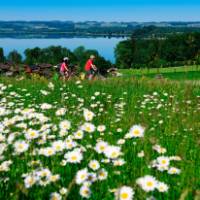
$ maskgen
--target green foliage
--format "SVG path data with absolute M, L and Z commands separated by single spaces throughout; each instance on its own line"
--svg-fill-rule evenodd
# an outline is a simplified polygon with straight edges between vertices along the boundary
M 7 59 L 12 62 L 16 64 L 18 64 L 22 63 L 22 57 L 20 53 L 19 53 L 15 50 L 11 52 L 10 52 Z
M 28 64 L 45 63 L 47 63 L 55 65 L 61 62 L 62 62 L 63 58 L 67 56 L 68 57 L 69 57 L 72 63 L 77 62 L 77 60 L 75 56 L 69 49 L 61 47 L 62 46 L 50 46 L 50 47 L 42 49 L 41 49 L 37 47 L 33 49 L 29 49 L 25 50 L 25 55 L 26 57 L 25 62 Z
M 197 63 L 199 62 L 200 42 L 200 33 L 190 33 L 188 34 L 175 34 L 165 39 L 134 39 L 134 38 L 124 41 L 120 42 L 117 46 L 115 52 L 117 64 L 120 68 L 142 68 L 147 67 L 152 68 L 172 66 L 181 66 L 181 65 Z
M 41 55 L 41 49 L 37 47 L 33 49 L 26 49 L 24 53 L 25 53 L 26 59 L 25 58 L 25 63 L 29 64 L 33 64 L 38 63 Z
M 3 48 L 0 48 L 0 63 L 3 63 L 5 60 Z

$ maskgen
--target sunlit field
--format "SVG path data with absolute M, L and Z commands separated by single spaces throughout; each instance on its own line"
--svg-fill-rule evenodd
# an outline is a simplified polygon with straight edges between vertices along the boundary
M 165 80 L 120 78 L 89 82 L 85 81 L 57 82 L 51 82 L 46 80 L 1 78 L 0 85 L 0 199 L 23 200 L 39 200 L 50 199 L 55 200 L 66 199 L 73 200 L 78 199 L 107 200 L 113 199 L 122 200 L 138 199 L 159 200 L 186 200 L 199 199 L 200 193 L 200 115 L 200 86 L 192 83 L 174 82 Z
M 149 78 L 153 78 L 157 77 L 158 74 L 160 74 L 164 77 L 163 78 L 171 80 L 200 80 L 200 66 L 198 65 L 194 65 L 196 66 L 191 66 L 173 67 L 163 68 L 139 69 L 123 69 L 119 71 L 125 76 L 128 77 L 136 76 L 134 77 L 140 77 L 144 76 Z

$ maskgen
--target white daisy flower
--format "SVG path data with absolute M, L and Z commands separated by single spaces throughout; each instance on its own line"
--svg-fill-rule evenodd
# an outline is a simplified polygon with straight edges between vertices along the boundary
M 83 158 L 83 156 L 80 149 L 74 149 L 74 150 L 65 154 L 64 156 L 67 161 L 67 162 L 72 163 L 80 163 Z
M 90 198 L 91 192 L 90 188 L 84 185 L 80 188 L 80 192 L 79 192 L 82 197 L 85 198 Z
M 117 146 L 108 146 L 108 148 L 107 146 L 104 152 L 104 153 L 107 158 L 114 159 L 118 158 L 122 153 L 121 152 L 121 148 Z
M 181 172 L 181 170 L 177 168 L 173 167 L 170 167 L 168 171 L 168 174 L 180 174 Z
M 93 112 L 88 110 L 89 109 L 84 109 L 83 113 L 84 112 L 83 114 L 86 121 L 92 121 L 92 120 L 95 115 Z
M 162 182 L 158 182 L 157 187 L 158 191 L 161 192 L 167 192 L 169 188 L 168 185 Z
M 65 121 L 60 122 L 59 126 L 61 130 L 69 130 L 71 127 L 71 123 L 67 120 L 63 120 Z
M 15 151 L 18 153 L 22 153 L 28 150 L 29 146 L 29 144 L 22 140 L 18 140 L 20 141 L 16 141 L 14 144 Z
M 97 128 L 98 131 L 100 132 L 104 132 L 106 130 L 106 126 L 104 125 L 99 125 Z
M 43 110 L 47 110 L 52 108 L 52 105 L 47 103 L 43 103 L 43 105 L 42 103 L 40 108 Z
M 147 175 L 145 176 L 140 178 L 136 181 L 139 186 L 145 191 L 147 192 L 154 191 L 157 187 L 157 181 L 153 176 Z
M 118 189 L 115 193 L 115 199 L 118 200 L 132 200 L 134 195 L 134 192 L 132 188 L 127 186 L 122 186 L 122 187 Z
M 95 171 L 99 169 L 100 167 L 100 165 L 98 161 L 96 160 L 91 160 L 89 163 L 89 167 L 93 170 Z
M 98 176 L 97 176 L 99 180 L 102 180 L 100 181 L 107 179 L 108 173 L 104 168 L 102 169 L 98 172 Z
M 26 139 L 29 140 L 35 139 L 39 137 L 39 132 L 36 130 L 31 129 L 27 130 L 27 132 L 25 134 Z
M 81 184 L 85 182 L 88 178 L 88 170 L 86 167 L 85 169 L 79 170 L 76 175 L 76 183 L 80 185 Z
M 77 139 L 83 139 L 84 135 L 84 132 L 81 130 L 79 130 L 74 133 L 74 138 Z
M 142 126 L 138 125 L 135 125 L 130 129 L 129 134 L 128 132 L 125 136 L 125 138 L 139 138 L 144 136 L 144 132 L 145 130 Z
M 55 114 L 57 115 L 55 116 L 64 116 L 66 112 L 66 109 L 65 108 L 61 108 L 57 110 Z
M 90 123 L 86 123 L 82 125 L 82 130 L 86 132 L 90 133 L 94 132 L 96 127 L 92 124 Z
M 50 195 L 50 200 L 62 200 L 62 197 L 59 193 L 55 192 Z
M 103 141 L 101 141 L 97 143 L 95 147 L 95 150 L 99 153 L 104 153 L 107 147 L 108 147 L 108 143 Z
M 62 151 L 65 149 L 65 143 L 63 141 L 59 140 L 58 141 L 54 141 L 52 144 L 52 148 L 57 152 L 61 152 Z

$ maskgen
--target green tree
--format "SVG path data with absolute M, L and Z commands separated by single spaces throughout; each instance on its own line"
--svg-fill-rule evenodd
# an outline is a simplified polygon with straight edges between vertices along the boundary
M 8 60 L 16 64 L 18 64 L 22 63 L 22 57 L 20 53 L 18 53 L 15 49 L 14 51 L 10 52 L 8 56 Z
M 25 63 L 30 64 L 35 64 L 39 62 L 40 62 L 41 59 L 43 55 L 42 54 L 42 50 L 40 48 L 36 47 L 37 48 L 30 49 L 26 49 L 24 53 L 25 53 L 25 58 L 26 56 L 25 61 Z
M 63 58 L 65 57 L 69 57 L 72 64 L 73 63 L 77 63 L 77 59 L 76 57 L 69 49 L 61 47 L 62 46 L 51 46 L 47 48 L 41 50 L 41 54 L 42 56 L 40 58 L 40 62 L 47 63 L 49 63 L 55 65 L 61 62 L 62 62 Z
M 73 52 L 76 57 L 79 61 L 83 59 L 84 55 L 86 50 L 84 46 L 79 46 L 81 47 L 77 47 L 74 51 L 75 52 Z
M 134 56 L 135 46 L 135 41 L 133 40 L 125 40 L 127 41 L 123 41 L 119 43 L 115 49 L 115 52 L 116 64 L 118 68 L 130 68 L 132 65 L 134 59 L 133 54 Z
M 0 63 L 2 63 L 6 60 L 5 59 L 3 48 L 0 48 Z

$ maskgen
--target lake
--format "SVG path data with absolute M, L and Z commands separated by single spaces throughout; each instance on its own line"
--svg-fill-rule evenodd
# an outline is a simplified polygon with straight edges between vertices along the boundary
M 60 45 L 64 47 L 66 47 L 73 51 L 76 47 L 83 46 L 87 49 L 96 49 L 100 54 L 101 55 L 112 62 L 116 61 L 115 60 L 114 53 L 114 49 L 119 42 L 123 40 L 125 40 L 125 38 L 71 38 L 51 39 L 18 39 L 4 38 L 0 38 L 0 45 L 4 50 L 4 54 L 7 55 L 11 51 L 15 49 L 23 55 L 24 50 L 28 48 L 40 47 L 41 48 L 47 47 L 52 45 L 57 46 L 55 45 Z

